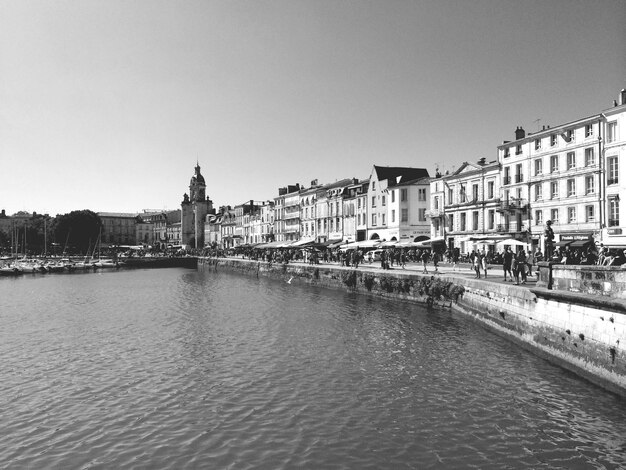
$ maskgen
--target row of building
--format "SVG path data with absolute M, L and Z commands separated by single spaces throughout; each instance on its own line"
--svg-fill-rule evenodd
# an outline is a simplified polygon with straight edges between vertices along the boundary
M 433 239 L 450 248 L 459 248 L 462 253 L 507 238 L 516 239 L 543 250 L 545 223 L 551 219 L 557 243 L 572 243 L 574 247 L 594 242 L 616 247 L 626 246 L 626 241 L 620 207 L 620 194 L 626 194 L 626 178 L 620 178 L 621 161 L 626 155 L 626 91 L 622 90 L 612 107 L 594 115 L 530 133 L 517 126 L 514 139 L 497 146 L 496 159 L 464 163 L 455 171 L 431 176 L 426 168 L 373 166 L 368 179 L 346 178 L 326 185 L 314 180 L 308 186 L 293 184 L 279 189 L 276 197 L 267 201 L 248 200 L 238 205 L 215 208 L 206 194 L 207 185 L 198 163 L 178 211 L 146 211 L 131 214 L 99 213 L 103 223 L 102 242 L 111 245 L 134 245 L 231 248 L 243 245 L 292 243 L 296 246 L 310 242 L 325 244 L 371 240 L 406 242 Z M 7 224 L 5 212 L 0 217 L 0 231 Z

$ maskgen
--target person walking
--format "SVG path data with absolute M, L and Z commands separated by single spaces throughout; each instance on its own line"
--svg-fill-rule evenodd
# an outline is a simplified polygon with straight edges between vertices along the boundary
M 512 267 L 513 261 L 513 254 L 508 246 L 506 246 L 505 251 L 503 257 L 503 263 L 504 281 L 507 282 L 507 273 L 509 276 L 508 283 L 513 281 Z
M 423 273 L 426 274 L 428 273 L 427 269 L 427 265 L 429 257 L 429 255 L 428 250 L 424 249 L 421 256 L 421 260 L 423 265 Z

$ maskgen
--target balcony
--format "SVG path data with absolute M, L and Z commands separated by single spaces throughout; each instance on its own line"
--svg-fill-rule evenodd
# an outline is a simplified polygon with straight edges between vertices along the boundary
M 498 224 L 497 227 L 497 232 L 502 233 L 512 233 L 523 232 L 527 229 L 525 225 L 521 224 L 518 225 L 517 222 L 510 222 L 507 224 Z
M 431 209 L 426 211 L 426 215 L 427 217 L 436 218 L 444 216 L 444 210 L 440 208 L 438 209 Z
M 506 199 L 500 200 L 498 205 L 497 210 L 501 212 L 514 212 L 519 210 L 523 211 L 528 208 L 528 203 L 526 199 L 518 198 L 509 198 L 508 200 Z
M 617 218 L 609 218 L 608 221 L 608 226 L 611 227 L 615 227 L 620 225 L 619 223 L 619 219 Z
M 510 176 L 506 176 L 504 177 L 503 178 L 503 185 L 510 185 L 511 183 L 511 178 Z
M 516 175 L 515 176 L 515 181 L 516 183 L 520 183 L 524 181 L 523 174 L 518 174 Z
M 618 184 L 618 178 L 610 178 L 607 180 L 607 184 L 609 185 Z

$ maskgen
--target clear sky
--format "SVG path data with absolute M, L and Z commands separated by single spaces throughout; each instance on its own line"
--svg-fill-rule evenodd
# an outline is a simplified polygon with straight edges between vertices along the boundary
M 368 178 L 372 165 L 426 167 L 433 175 L 436 166 L 449 171 L 464 161 L 496 158 L 496 146 L 513 138 L 517 125 L 531 132 L 543 125 L 557 125 L 609 109 L 619 90 L 626 87 L 626 1 L 622 0 L 431 0 L 399 1 L 299 0 L 99 0 L 0 0 L 0 209 L 55 214 L 84 209 L 119 213 L 178 208 L 198 160 L 207 182 L 207 192 L 216 206 L 274 198 L 279 187 L 291 184 L 329 183 L 349 177 Z

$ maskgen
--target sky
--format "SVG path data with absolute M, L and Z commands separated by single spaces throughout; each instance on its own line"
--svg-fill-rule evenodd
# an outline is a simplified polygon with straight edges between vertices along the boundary
M 463 161 L 496 160 L 498 144 L 513 139 L 517 125 L 532 133 L 544 125 L 554 126 L 598 113 L 610 107 L 626 83 L 626 5 L 623 0 L 376 0 L 132 0 L 0 0 L 0 208 L 11 214 L 21 211 L 56 214 L 85 209 L 101 212 L 137 212 L 179 208 L 198 161 L 207 184 L 207 193 L 216 207 L 276 198 L 279 188 L 290 184 L 331 183 L 344 178 L 368 178 L 373 165 L 404 166 L 454 171 Z

